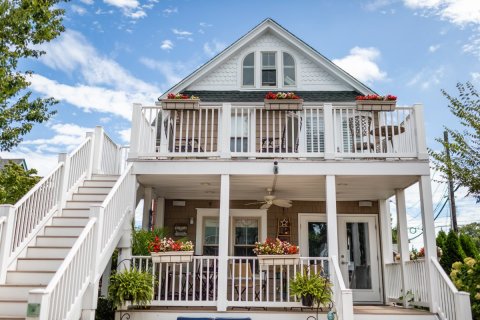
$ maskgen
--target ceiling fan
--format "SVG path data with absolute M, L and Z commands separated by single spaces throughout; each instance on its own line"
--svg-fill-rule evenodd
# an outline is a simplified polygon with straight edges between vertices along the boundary
M 264 201 L 262 201 L 250 203 L 245 204 L 245 205 L 249 205 L 262 204 L 260 208 L 261 209 L 267 209 L 274 205 L 281 207 L 289 208 L 293 205 L 291 200 L 283 199 L 276 199 L 276 198 L 273 194 L 272 195 L 273 191 L 271 188 L 267 188 L 266 190 L 268 194 L 264 196 Z

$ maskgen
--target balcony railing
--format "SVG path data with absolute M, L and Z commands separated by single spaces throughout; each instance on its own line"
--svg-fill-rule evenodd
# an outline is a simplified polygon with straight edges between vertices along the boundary
M 305 105 L 302 110 L 296 111 L 281 110 L 275 111 L 266 111 L 262 105 L 234 105 L 227 103 L 220 105 L 211 105 L 201 104 L 197 110 L 162 110 L 160 106 L 148 106 L 135 105 L 134 109 L 130 158 L 155 159 L 180 157 L 185 158 L 300 158 L 349 159 L 368 158 L 372 159 L 393 158 L 426 158 L 425 142 L 421 104 L 410 107 L 398 107 L 393 111 L 358 111 L 355 105 L 334 106 L 330 104 L 318 105 Z

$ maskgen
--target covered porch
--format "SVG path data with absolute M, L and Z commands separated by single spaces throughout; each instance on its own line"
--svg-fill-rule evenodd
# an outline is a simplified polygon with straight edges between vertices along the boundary
M 145 229 L 151 226 L 166 227 L 173 238 L 187 238 L 195 243 L 195 255 L 191 263 L 165 263 L 153 265 L 149 256 L 133 257 L 133 263 L 140 268 L 154 271 L 157 281 L 152 306 L 173 307 L 212 307 L 222 311 L 238 308 L 301 308 L 301 301 L 290 295 L 289 284 L 297 272 L 315 272 L 329 277 L 334 286 L 334 306 L 339 314 L 352 314 L 353 304 L 383 305 L 392 303 L 404 304 L 403 295 L 404 289 L 415 291 L 414 305 L 429 308 L 432 297 L 428 294 L 430 286 L 426 263 L 402 261 L 395 263 L 392 249 L 390 204 L 386 200 L 395 195 L 401 242 L 399 250 L 402 257 L 408 257 L 408 246 L 404 189 L 416 182 L 420 182 L 419 190 L 425 225 L 431 212 L 430 192 L 429 176 L 388 175 L 384 176 L 325 175 L 250 175 L 242 174 L 206 175 L 148 174 L 137 176 L 144 190 L 145 208 L 143 221 Z M 255 242 L 278 237 L 300 246 L 301 259 L 296 264 L 261 267 L 252 250 Z M 284 208 L 273 205 L 267 209 L 259 209 L 261 204 L 249 205 L 251 202 L 262 201 L 268 187 L 277 198 L 292 200 L 292 207 Z M 281 229 L 285 221 L 289 228 Z

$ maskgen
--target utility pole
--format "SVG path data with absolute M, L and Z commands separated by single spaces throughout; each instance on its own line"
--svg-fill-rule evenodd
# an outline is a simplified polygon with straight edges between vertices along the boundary
M 452 228 L 454 232 L 458 233 L 458 229 L 456 213 L 455 197 L 454 192 L 454 186 L 452 178 L 451 170 L 450 165 L 450 153 L 448 141 L 448 132 L 444 130 L 444 135 L 445 149 L 447 158 L 448 168 L 447 167 L 448 173 L 448 180 L 449 194 L 451 217 L 451 222 Z

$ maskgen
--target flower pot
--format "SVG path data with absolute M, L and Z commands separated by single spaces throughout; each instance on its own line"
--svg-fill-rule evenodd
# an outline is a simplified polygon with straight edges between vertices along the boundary
M 265 110 L 302 110 L 303 104 L 303 99 L 264 99 Z
M 166 252 L 151 252 L 152 262 L 155 263 L 187 263 L 192 262 L 193 258 L 193 251 L 170 251 Z
M 309 294 L 302 296 L 301 303 L 302 301 L 302 306 L 311 307 L 313 306 L 313 295 Z
M 162 109 L 165 110 L 195 110 L 199 108 L 199 104 L 200 100 L 198 99 L 162 99 L 161 101 Z
M 120 311 L 124 311 L 128 310 L 128 307 L 132 305 L 132 300 L 124 300 L 123 304 L 117 308 Z
M 396 106 L 396 100 L 356 100 L 357 110 L 362 111 L 391 111 L 395 110 Z
M 289 255 L 257 255 L 258 260 L 260 266 L 266 266 L 287 265 L 297 265 L 299 262 L 300 254 L 291 254 Z

